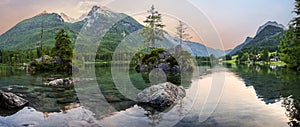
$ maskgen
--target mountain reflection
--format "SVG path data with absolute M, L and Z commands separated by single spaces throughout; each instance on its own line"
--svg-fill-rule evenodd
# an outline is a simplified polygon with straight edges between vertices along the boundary
M 267 66 L 253 65 L 240 65 L 236 66 L 230 65 L 226 67 L 228 67 L 240 77 L 244 80 L 247 86 L 253 86 L 256 92 L 258 98 L 259 98 L 267 104 L 272 104 L 276 102 L 281 101 L 282 105 L 286 110 L 286 115 L 289 119 L 288 125 L 292 127 L 298 127 L 300 120 L 300 102 L 299 104 L 300 98 L 300 83 L 299 85 L 300 78 L 299 73 L 281 68 L 271 69 Z

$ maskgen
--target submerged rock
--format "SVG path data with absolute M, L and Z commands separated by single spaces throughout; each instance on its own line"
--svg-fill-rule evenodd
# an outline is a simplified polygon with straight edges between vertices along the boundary
M 182 86 L 177 86 L 169 82 L 165 82 L 160 84 L 151 86 L 147 88 L 140 92 L 137 96 L 137 101 L 139 102 L 148 103 L 155 106 L 166 107 L 170 106 L 173 104 L 179 102 L 177 101 L 183 99 L 186 95 L 185 91 Z
M 48 83 L 43 84 L 49 86 L 64 87 L 69 87 L 74 86 L 73 80 L 71 78 L 67 78 L 65 79 L 55 79 L 55 80 L 48 82 L 50 83 Z
M 51 81 L 47 83 L 44 83 L 45 86 L 49 86 L 60 87 L 73 87 L 74 85 L 74 83 L 79 82 L 84 82 L 93 81 L 96 79 L 92 78 L 68 78 L 62 79 L 48 78 L 47 80 Z
M 27 126 L 34 127 L 101 127 L 100 124 L 99 120 L 95 119 L 95 114 L 91 111 L 87 109 L 76 104 L 74 104 L 67 107 L 63 111 L 47 112 L 42 112 L 30 107 L 25 107 L 16 113 L 10 116 L 4 117 L 0 117 L 0 126 L 3 127 L 29 127 Z
M 0 91 L 0 106 L 7 109 L 13 109 L 22 107 L 27 104 L 28 104 L 28 100 L 26 100 L 14 94 L 13 93 Z

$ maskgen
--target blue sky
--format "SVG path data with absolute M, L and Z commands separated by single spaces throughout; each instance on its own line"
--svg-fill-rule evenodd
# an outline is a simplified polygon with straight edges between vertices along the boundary
M 292 12 L 294 7 L 294 0 L 187 0 L 185 2 L 189 2 L 198 9 L 199 13 L 205 16 L 208 21 L 209 21 L 210 25 L 214 27 L 216 32 L 220 35 L 220 39 L 223 43 L 223 47 L 226 49 L 232 48 L 241 43 L 242 43 L 247 36 L 254 36 L 258 27 L 268 21 L 276 21 L 284 25 L 287 25 L 293 16 Z M 189 7 L 182 5 L 183 0 L 113 0 L 41 0 L 0 0 L 0 34 L 12 27 L 18 22 L 31 17 L 45 10 L 49 12 L 56 12 L 58 13 L 63 12 L 72 17 L 76 18 L 87 12 L 91 6 L 95 4 L 100 5 L 112 3 L 122 3 L 119 5 L 126 7 L 132 5 L 141 7 L 145 10 L 149 8 L 149 3 L 158 3 L 157 7 L 158 10 L 163 12 L 175 6 L 181 7 L 174 10 L 173 17 L 177 13 L 185 13 L 193 20 L 194 16 L 193 12 L 189 13 Z M 208 46 L 218 48 L 217 44 L 209 43 L 204 43 Z M 204 35 L 202 34 L 200 38 L 204 38 L 211 35 Z M 195 41 L 200 41 L 199 38 L 195 37 Z M 210 38 L 214 38 L 216 36 L 212 34 Z M 113 10 L 119 11 L 119 9 L 115 9 Z M 133 10 L 135 8 L 128 8 Z

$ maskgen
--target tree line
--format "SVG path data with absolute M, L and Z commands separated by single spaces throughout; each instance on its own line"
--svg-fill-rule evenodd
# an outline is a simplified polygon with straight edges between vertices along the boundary
M 280 47 L 280 56 L 282 60 L 286 63 L 287 63 L 287 67 L 292 69 L 300 71 L 300 0 L 295 0 L 295 10 L 292 12 L 294 12 L 296 16 L 292 19 L 289 25 L 289 29 L 287 30 L 286 31 L 284 35 L 281 39 L 279 49 Z

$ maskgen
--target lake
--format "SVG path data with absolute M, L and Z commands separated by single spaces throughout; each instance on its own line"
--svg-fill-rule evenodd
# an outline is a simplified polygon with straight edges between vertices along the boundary
M 97 66 L 85 65 L 82 70 L 84 75 L 78 75 L 75 77 L 96 79 L 75 84 L 75 88 L 61 88 L 45 86 L 42 84 L 50 77 L 60 78 L 65 76 L 60 74 L 48 73 L 27 74 L 22 70 L 17 67 L 3 66 L 0 67 L 0 90 L 14 93 L 30 101 L 28 106 L 21 109 L 10 111 L 4 109 L 0 109 L 0 126 L 81 126 L 101 126 L 108 127 L 112 126 L 117 127 L 129 126 L 133 127 L 162 126 L 190 127 L 199 126 L 228 127 L 238 126 L 273 127 L 282 127 L 297 126 L 300 119 L 299 110 L 300 112 L 300 73 L 279 68 L 275 69 L 271 69 L 265 66 L 243 65 L 232 65 L 228 64 L 223 66 L 219 65 L 212 68 L 207 66 L 199 66 L 196 71 L 199 73 L 190 77 L 191 81 L 186 81 L 177 74 L 164 74 L 165 78 L 148 78 L 148 74 L 141 74 L 131 70 L 123 73 L 119 70 L 121 75 L 115 74 L 110 67 Z M 161 109 L 148 106 L 144 104 L 139 104 L 133 101 L 131 94 L 158 82 L 163 82 L 165 79 L 181 85 L 186 89 L 186 97 L 178 103 L 168 108 Z M 128 84 L 135 88 L 129 91 Z

